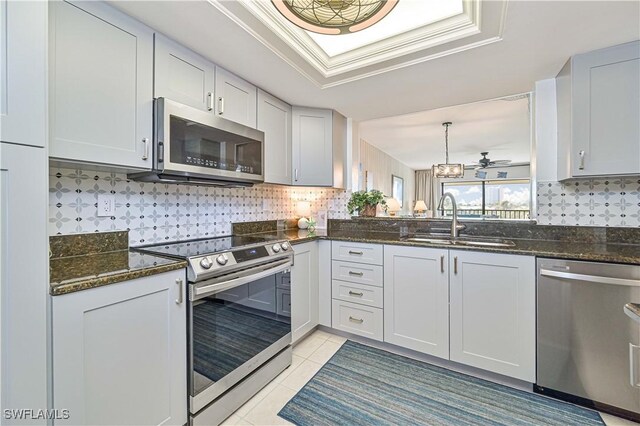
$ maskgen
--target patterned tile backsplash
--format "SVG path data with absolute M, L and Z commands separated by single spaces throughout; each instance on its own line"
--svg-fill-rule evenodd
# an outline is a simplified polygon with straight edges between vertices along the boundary
M 225 235 L 231 234 L 231 222 L 238 222 L 295 218 L 296 201 L 306 200 L 311 202 L 312 215 L 319 210 L 327 210 L 329 219 L 349 218 L 345 205 L 350 195 L 348 191 L 326 188 L 289 187 L 270 185 L 259 185 L 249 188 L 219 188 L 199 186 L 173 185 L 128 181 L 125 174 L 79 170 L 51 167 L 49 183 L 49 235 L 124 230 L 129 230 L 130 245 L 148 244 L 157 242 Z M 111 217 L 97 217 L 98 194 L 114 194 L 116 203 L 115 215 Z
M 634 178 L 605 178 L 601 179 L 573 180 L 561 182 L 537 182 L 537 214 L 538 224 L 549 225 L 609 226 L 616 227 L 640 227 L 640 179 Z

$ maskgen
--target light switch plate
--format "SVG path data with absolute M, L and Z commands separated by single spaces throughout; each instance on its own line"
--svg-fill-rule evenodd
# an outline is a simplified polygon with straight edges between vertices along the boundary
M 115 194 L 98 194 L 97 211 L 97 217 L 110 217 L 115 215 Z

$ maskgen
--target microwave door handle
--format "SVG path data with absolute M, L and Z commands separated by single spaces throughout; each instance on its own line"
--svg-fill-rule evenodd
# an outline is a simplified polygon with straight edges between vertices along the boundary
M 284 271 L 291 268 L 291 259 L 285 260 L 287 261 L 279 262 L 277 266 L 271 267 L 260 272 L 256 273 L 249 271 L 237 278 L 227 281 L 223 281 L 200 287 L 195 287 L 190 299 L 193 301 L 218 293 L 222 291 L 231 289 L 271 275 Z

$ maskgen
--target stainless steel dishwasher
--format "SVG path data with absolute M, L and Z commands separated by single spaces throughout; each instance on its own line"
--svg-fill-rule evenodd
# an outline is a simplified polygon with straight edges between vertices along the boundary
M 640 266 L 548 259 L 537 260 L 538 282 L 537 350 L 537 382 L 534 388 L 536 392 L 584 405 L 634 420 L 640 421 L 640 325 L 625 314 L 624 308 L 627 303 L 640 303 Z

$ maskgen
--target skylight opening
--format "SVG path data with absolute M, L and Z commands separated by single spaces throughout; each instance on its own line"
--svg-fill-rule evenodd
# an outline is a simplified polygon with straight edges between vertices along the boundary
M 355 33 L 338 35 L 325 35 L 306 31 L 307 33 L 330 58 L 394 36 L 440 21 L 459 14 L 463 13 L 463 0 L 401 0 L 388 15 L 371 27 Z

